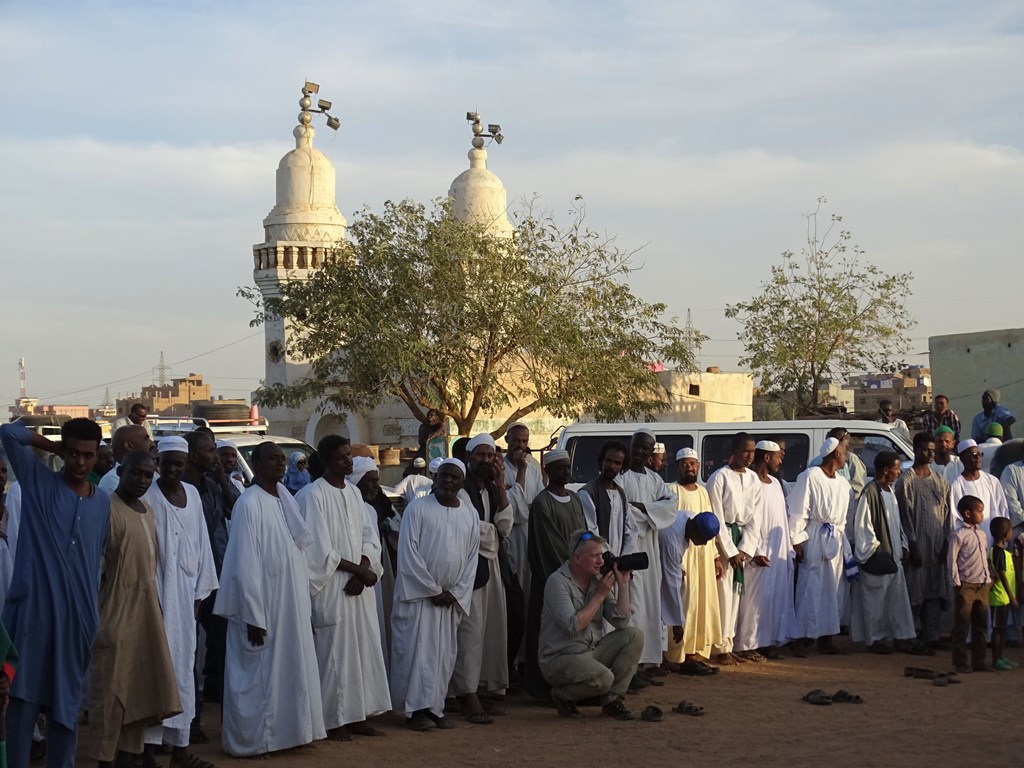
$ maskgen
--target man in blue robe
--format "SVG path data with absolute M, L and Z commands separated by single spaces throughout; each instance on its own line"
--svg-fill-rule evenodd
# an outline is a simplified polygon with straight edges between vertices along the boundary
M 77 716 L 82 702 L 83 682 L 89 662 L 91 647 L 98 628 L 98 599 L 101 563 L 109 533 L 110 497 L 90 484 L 87 478 L 95 463 L 101 438 L 100 427 L 90 419 L 76 418 L 62 425 L 60 446 L 31 431 L 20 421 L 0 426 L 0 441 L 22 489 L 21 520 L 17 558 L 2 620 L 21 655 L 18 673 L 11 685 L 7 716 L 8 764 L 13 768 L 28 768 L 33 728 L 40 712 L 48 714 L 47 768 L 74 768 Z M 65 467 L 57 473 L 50 470 L 29 451 L 29 446 L 62 455 Z

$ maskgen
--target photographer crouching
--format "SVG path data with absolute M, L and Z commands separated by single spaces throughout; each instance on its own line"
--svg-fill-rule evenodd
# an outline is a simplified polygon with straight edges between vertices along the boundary
M 628 626 L 630 615 L 630 571 L 621 570 L 613 560 L 611 569 L 603 569 L 605 540 L 588 530 L 572 534 L 573 547 L 568 561 L 552 574 L 546 582 L 539 640 L 539 664 L 543 675 L 552 688 L 552 696 L 561 717 L 580 718 L 584 715 L 576 707 L 577 701 L 599 697 L 604 715 L 620 720 L 629 720 L 634 717 L 622 703 L 643 648 L 644 640 L 640 629 Z M 603 621 L 616 628 L 606 635 Z

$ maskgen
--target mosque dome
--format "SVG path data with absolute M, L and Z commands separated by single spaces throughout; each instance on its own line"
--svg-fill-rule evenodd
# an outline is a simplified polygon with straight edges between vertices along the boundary
M 337 207 L 335 198 L 336 176 L 335 168 L 327 156 L 313 146 L 314 128 L 307 123 L 300 122 L 293 131 L 296 147 L 282 157 L 276 172 L 276 204 L 264 220 L 266 241 L 339 242 L 344 236 L 346 221 Z M 308 117 L 308 112 L 299 117 Z
M 486 167 L 487 151 L 481 147 L 475 146 L 469 152 L 470 167 L 454 179 L 448 193 L 453 200 L 454 214 L 461 221 L 478 223 L 488 228 L 491 234 L 498 236 L 511 236 L 513 229 L 507 215 L 507 193 L 499 177 Z

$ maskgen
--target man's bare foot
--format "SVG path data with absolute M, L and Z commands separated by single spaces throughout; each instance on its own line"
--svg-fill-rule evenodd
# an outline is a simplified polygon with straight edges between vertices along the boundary
M 352 737 L 346 727 L 345 725 L 337 728 L 327 731 L 327 739 L 332 741 L 347 742 L 352 741 Z
M 361 722 L 349 723 L 345 727 L 350 734 L 362 736 L 385 736 L 384 732 L 372 726 L 366 720 Z
M 738 662 L 734 659 L 732 654 L 728 653 L 723 653 L 715 656 L 713 661 L 717 664 L 723 666 L 732 666 L 737 665 Z

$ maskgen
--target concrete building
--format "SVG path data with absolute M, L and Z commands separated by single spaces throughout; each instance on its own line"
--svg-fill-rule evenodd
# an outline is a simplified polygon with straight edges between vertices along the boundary
M 64 416 L 70 418 L 90 418 L 90 408 L 86 405 L 56 404 L 40 404 L 38 398 L 26 397 L 18 397 L 9 411 L 12 420 L 24 416 Z
M 663 413 L 655 415 L 658 422 L 748 422 L 753 420 L 753 383 L 751 373 L 724 373 L 715 368 L 710 368 L 704 372 L 663 371 L 658 374 L 661 383 L 668 393 L 669 407 Z
M 981 410 L 981 395 L 987 389 L 998 389 L 1001 394 L 1000 403 L 1015 413 L 1020 420 L 1024 411 L 1024 328 L 986 331 L 929 337 L 930 364 L 935 394 L 945 394 L 950 399 L 950 407 L 957 412 L 967 433 L 972 418 Z
M 131 406 L 137 403 L 144 405 L 150 416 L 186 416 L 191 415 L 194 404 L 202 402 L 209 402 L 211 398 L 211 387 L 204 383 L 201 374 L 191 373 L 185 377 L 172 379 L 170 384 L 162 386 L 156 384 L 143 387 L 139 393 L 134 393 L 116 399 L 116 410 L 115 417 L 127 416 Z
M 925 410 L 931 407 L 932 397 L 931 369 L 921 366 L 911 366 L 897 373 L 885 374 L 878 373 L 851 376 L 844 388 L 852 392 L 854 401 L 852 411 L 866 418 L 872 418 L 877 414 L 880 403 L 884 400 L 892 401 L 897 411 Z

